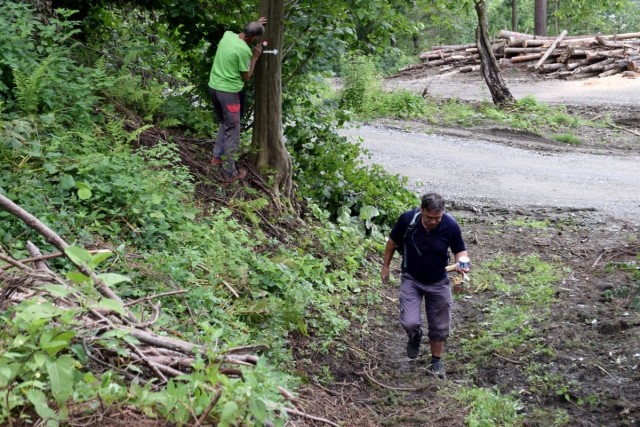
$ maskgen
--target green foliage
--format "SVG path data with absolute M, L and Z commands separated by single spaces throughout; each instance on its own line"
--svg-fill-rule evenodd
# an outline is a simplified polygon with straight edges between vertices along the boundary
M 465 421 L 469 427 L 491 427 L 496 426 L 507 427 L 511 426 L 515 427 L 521 425 L 523 417 L 519 412 L 522 408 L 520 402 L 516 398 L 509 396 L 501 395 L 500 391 L 482 388 L 462 388 L 456 393 L 455 397 L 466 405 L 471 405 L 471 410 Z
M 519 227 L 525 227 L 535 229 L 545 229 L 549 227 L 550 223 L 547 219 L 541 220 L 534 220 L 522 218 L 517 219 L 509 220 L 507 224 Z
M 32 407 L 48 426 L 57 426 L 67 410 L 67 402 L 75 392 L 78 382 L 83 381 L 79 369 L 82 365 L 69 352 L 74 335 L 72 318 L 78 314 L 78 310 L 63 310 L 47 302 L 41 303 L 30 299 L 3 313 L 1 317 L 0 341 L 5 343 L 0 359 L 0 397 L 4 403 L 0 408 L 0 423 L 11 424 L 18 410 L 21 418 L 31 418 L 24 411 L 24 407 Z M 48 401 L 55 400 L 58 410 L 53 409 Z M 52 324 L 55 319 L 63 323 L 62 327 Z
M 554 286 L 560 279 L 560 272 L 554 266 L 539 259 L 537 255 L 522 257 L 498 257 L 482 264 L 473 272 L 473 281 L 478 291 L 490 288 L 499 291 L 500 296 L 487 301 L 484 320 L 474 337 L 463 340 L 463 346 L 470 351 L 511 353 L 526 343 L 530 345 L 534 343 L 529 341 L 535 337 L 535 324 L 542 318 L 549 315 L 549 307 L 555 296 Z
M 51 19 L 46 24 L 31 18 L 31 12 L 27 4 L 17 4 L 13 2 L 3 2 L 0 6 L 0 53 L 0 100 L 4 100 L 11 109 L 15 107 L 27 114 L 50 115 L 50 120 L 91 123 L 91 108 L 98 99 L 93 92 L 97 76 L 92 70 L 83 67 L 73 60 L 71 52 L 75 45 L 70 42 L 72 36 L 77 33 L 74 22 L 61 19 Z M 59 16 L 66 17 L 70 12 L 61 10 Z
M 345 208 L 350 215 L 358 216 L 364 206 L 374 206 L 379 213 L 372 219 L 375 224 L 392 224 L 407 206 L 417 205 L 417 198 L 405 189 L 403 180 L 386 172 L 379 166 L 365 167 L 361 159 L 361 155 L 366 155 L 357 143 L 352 143 L 337 133 L 338 126 L 342 126 L 349 117 L 329 104 L 323 103 L 317 93 L 322 93 L 322 89 L 318 88 L 318 92 L 311 91 L 294 96 L 287 94 L 285 104 L 284 130 L 289 150 L 292 154 L 295 168 L 294 177 L 299 186 L 298 191 L 299 196 L 312 199 L 331 213 L 335 219 Z M 308 120 L 312 116 L 316 120 Z
M 580 139 L 573 135 L 564 133 L 565 134 L 555 134 L 551 136 L 554 140 L 561 142 L 563 142 L 574 145 L 579 145 L 583 142 Z
M 343 80 L 344 87 L 342 91 L 341 102 L 341 108 L 348 110 L 352 110 L 358 113 L 367 113 L 376 100 L 381 91 L 380 77 L 377 73 L 372 60 L 364 56 L 351 56 L 343 64 L 341 73 Z
M 356 55 L 343 64 L 342 69 L 343 88 L 340 94 L 342 108 L 349 110 L 365 118 L 381 117 L 402 118 L 413 118 L 427 116 L 430 111 L 422 98 L 411 92 L 406 90 L 387 92 L 382 89 L 381 76 L 377 73 L 372 58 Z
M 537 131 L 546 128 L 556 129 L 564 127 L 574 128 L 585 122 L 576 116 L 569 115 L 564 106 L 550 106 L 536 100 L 535 97 L 529 95 L 517 100 L 515 104 L 506 110 L 501 110 L 490 104 L 485 104 L 481 106 L 480 110 L 487 118 L 505 123 L 512 127 Z

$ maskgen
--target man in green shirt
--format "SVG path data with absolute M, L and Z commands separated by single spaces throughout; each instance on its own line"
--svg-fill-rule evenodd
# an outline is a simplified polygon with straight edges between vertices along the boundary
M 254 43 L 264 32 L 265 18 L 261 17 L 258 21 L 254 21 L 246 24 L 244 31 L 239 34 L 230 31 L 226 31 L 219 43 L 210 74 L 209 83 L 209 93 L 212 100 L 216 117 L 220 124 L 213 151 L 212 166 L 222 166 L 228 181 L 232 181 L 246 177 L 247 172 L 245 168 L 236 169 L 236 162 L 240 139 L 240 121 L 242 110 L 242 92 L 245 82 L 249 81 L 253 74 L 256 63 L 262 52 L 262 42 L 255 46 L 253 50 L 248 46 Z

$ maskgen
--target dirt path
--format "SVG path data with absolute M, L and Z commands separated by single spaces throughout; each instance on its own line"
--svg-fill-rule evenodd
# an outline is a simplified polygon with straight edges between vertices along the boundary
M 409 187 L 418 193 L 428 190 L 440 191 L 451 202 L 448 209 L 463 225 L 463 232 L 476 267 L 503 258 L 518 262 L 533 255 L 562 271 L 562 279 L 555 283 L 553 305 L 537 307 L 529 325 L 536 335 L 506 351 L 500 346 L 470 353 L 464 347 L 490 330 L 487 317 L 491 308 L 518 304 L 510 289 L 497 289 L 492 279 L 455 296 L 452 333 L 446 347 L 447 382 L 426 376 L 427 342 L 416 360 L 409 360 L 405 352 L 406 338 L 398 322 L 397 306 L 399 266 L 394 260 L 394 283 L 382 290 L 384 296 L 370 310 L 360 330 L 342 344 L 346 355 L 318 357 L 313 366 L 328 366 L 335 379 L 309 409 L 318 409 L 318 401 L 330 418 L 358 427 L 397 426 L 465 426 L 474 407 L 455 399 L 460 388 L 492 390 L 517 398 L 525 426 L 627 426 L 640 424 L 640 271 L 637 266 L 640 249 L 640 199 L 636 194 L 640 179 L 640 156 L 636 140 L 609 140 L 619 135 L 605 134 L 606 144 L 575 147 L 550 142 L 527 132 L 478 133 L 478 129 L 437 130 L 412 122 L 385 121 L 343 131 L 343 135 L 363 138 L 362 145 L 372 153 L 370 161 L 409 178 Z M 546 81 L 532 87 L 521 77 L 520 89 L 534 91 L 539 101 L 581 103 L 586 111 L 597 116 L 609 110 L 627 112 L 629 103 L 640 105 L 640 79 L 625 88 L 599 92 L 601 83 Z M 476 100 L 482 99 L 485 85 L 466 76 L 435 79 L 395 79 L 387 83 L 421 92 L 428 83 L 435 89 L 430 94 Z M 494 273 L 515 285 L 528 270 L 518 271 L 518 265 L 506 263 Z M 627 116 L 633 124 L 639 109 Z M 318 388 L 311 388 L 308 395 L 318 396 Z M 514 89 L 515 96 L 527 94 Z
M 537 207 L 550 206 L 577 209 L 595 209 L 629 221 L 637 221 L 640 217 L 640 199 L 637 194 L 640 181 L 640 155 L 611 156 L 574 152 L 546 152 L 506 146 L 499 143 L 473 139 L 405 131 L 369 125 L 345 130 L 343 134 L 352 138 L 362 138 L 362 145 L 371 152 L 370 162 L 382 165 L 387 171 L 408 177 L 410 188 L 419 193 L 432 190 L 439 192 L 448 198 L 469 204 L 487 204 L 496 203 L 500 205 Z

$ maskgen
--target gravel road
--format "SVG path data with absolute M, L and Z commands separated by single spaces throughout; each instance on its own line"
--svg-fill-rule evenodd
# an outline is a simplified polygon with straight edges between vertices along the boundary
M 370 151 L 371 157 L 365 161 L 380 164 L 389 172 L 409 178 L 409 188 L 418 193 L 433 191 L 439 192 L 449 199 L 466 203 L 495 204 L 506 206 L 557 207 L 581 209 L 594 209 L 636 223 L 640 217 L 640 159 L 639 155 L 611 156 L 573 152 L 549 153 L 524 149 L 486 141 L 433 134 L 406 132 L 388 128 L 365 125 L 346 129 L 341 133 L 353 139 L 362 138 L 362 146 Z

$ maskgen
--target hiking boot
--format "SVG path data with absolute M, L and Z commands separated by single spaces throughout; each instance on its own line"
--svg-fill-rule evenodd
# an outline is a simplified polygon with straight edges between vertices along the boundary
M 407 344 L 407 356 L 411 359 L 415 359 L 418 355 L 422 338 L 422 330 L 418 330 L 420 331 L 412 338 L 414 339 L 409 339 L 408 343 Z
M 212 157 L 210 161 L 211 166 L 217 167 L 222 165 L 222 163 L 223 163 L 221 159 L 216 157 Z
M 440 360 L 436 362 L 432 362 L 427 368 L 427 372 L 431 375 L 436 376 L 441 379 L 447 378 L 446 377 L 446 372 L 443 364 Z
M 233 177 L 229 178 L 225 180 L 226 183 L 230 183 L 234 182 L 238 180 L 241 180 L 247 177 L 248 171 L 244 168 L 240 168 L 237 175 Z

